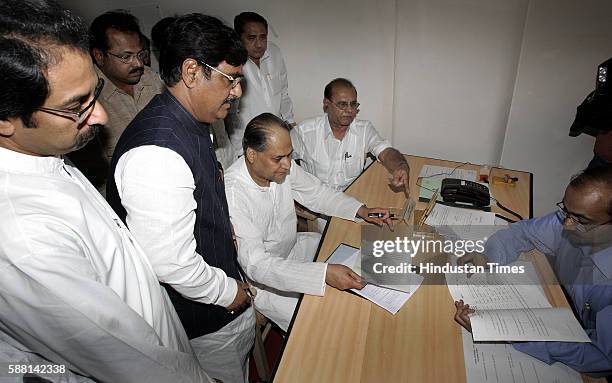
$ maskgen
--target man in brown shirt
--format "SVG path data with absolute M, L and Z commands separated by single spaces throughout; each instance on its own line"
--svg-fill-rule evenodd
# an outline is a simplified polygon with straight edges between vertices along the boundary
M 71 157 L 74 162 L 104 195 L 108 167 L 117 142 L 122 133 L 138 112 L 144 108 L 155 95 L 162 92 L 164 87 L 158 75 L 143 64 L 150 52 L 144 47 L 144 39 L 136 18 L 125 11 L 108 11 L 94 19 L 90 27 L 90 44 L 91 54 L 96 65 L 96 71 L 99 77 L 106 81 L 99 100 L 108 114 L 108 122 L 95 141 Z

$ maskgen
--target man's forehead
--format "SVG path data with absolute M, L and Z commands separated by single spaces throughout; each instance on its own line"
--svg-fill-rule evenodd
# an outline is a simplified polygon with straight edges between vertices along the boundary
M 234 66 L 230 64 L 225 61 L 223 61 L 218 64 L 217 68 L 222 71 L 226 73 L 231 75 L 234 74 L 242 74 L 242 65 L 236 66 Z
M 267 30 L 264 24 L 259 22 L 247 22 L 244 27 L 244 32 L 250 35 L 263 34 L 267 34 Z
M 140 37 L 136 32 L 126 31 L 121 31 L 114 28 L 109 28 L 106 32 L 109 45 L 109 48 L 113 49 L 112 48 L 124 50 L 133 50 L 137 52 L 143 49 L 143 43 Z
M 355 89 L 353 88 L 342 85 L 338 86 L 334 86 L 332 89 L 332 97 L 336 98 L 355 99 L 357 98 L 357 93 Z
M 597 214 L 607 210 L 606 197 L 604 191 L 593 185 L 588 185 L 579 188 L 571 186 L 567 187 L 564 197 L 564 202 L 567 208 L 572 212 Z

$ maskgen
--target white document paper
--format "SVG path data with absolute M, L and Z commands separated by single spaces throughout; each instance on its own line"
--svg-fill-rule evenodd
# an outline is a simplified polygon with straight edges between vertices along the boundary
M 438 232 L 445 236 L 452 235 L 464 240 L 484 240 L 503 227 L 501 226 L 495 226 L 495 214 L 491 212 L 487 212 L 479 210 L 454 207 L 436 203 L 425 222 L 428 225 L 438 227 Z M 444 227 L 445 232 L 439 227 Z
M 414 284 L 400 286 L 402 291 L 398 289 L 385 288 L 378 285 L 367 284 L 362 290 L 353 289 L 349 290 L 363 297 L 394 315 L 398 312 L 405 303 L 414 293 L 420 285 L 423 279 L 420 275 L 412 275 L 411 280 Z M 328 259 L 326 263 L 342 264 L 350 268 L 361 276 L 360 250 L 341 244 Z
M 431 177 L 452 178 L 461 179 L 471 181 L 476 181 L 477 177 L 477 173 L 476 170 L 473 170 L 458 168 L 447 167 L 431 165 L 424 165 L 420 172 L 419 177 Z
M 552 307 L 547 299 L 543 289 L 538 283 L 537 275 L 531 262 L 525 261 L 517 261 L 507 266 L 523 266 L 525 273 L 516 275 L 510 274 L 506 275 L 494 274 L 475 274 L 469 277 L 465 274 L 446 274 L 446 279 L 449 291 L 454 301 L 462 300 L 472 308 L 478 310 L 505 309 L 532 308 L 547 308 Z
M 473 343 L 471 334 L 462 329 L 463 348 L 467 383 L 504 383 L 508 382 L 519 383 L 582 383 L 581 375 L 562 363 L 556 363 L 549 365 L 513 348 L 511 344 Z
M 470 316 L 473 337 L 473 341 L 549 341 L 572 342 L 590 342 L 589 338 L 569 308 L 524 308 L 522 309 L 478 310 Z
M 487 225 L 495 226 L 495 213 L 472 209 L 468 209 L 449 206 L 437 203 L 428 216 L 425 223 L 431 226 L 460 226 Z

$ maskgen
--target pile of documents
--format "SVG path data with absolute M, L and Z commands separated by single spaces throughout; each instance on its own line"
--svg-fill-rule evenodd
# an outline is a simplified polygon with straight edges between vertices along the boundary
M 388 286 L 367 281 L 365 286 L 362 290 L 352 289 L 350 290 L 379 306 L 394 315 L 398 312 L 408 299 L 411 297 L 421 284 L 423 277 L 416 275 L 411 275 L 411 284 Z M 342 264 L 350 268 L 361 276 L 361 250 L 344 244 L 340 244 L 327 261 L 327 263 Z

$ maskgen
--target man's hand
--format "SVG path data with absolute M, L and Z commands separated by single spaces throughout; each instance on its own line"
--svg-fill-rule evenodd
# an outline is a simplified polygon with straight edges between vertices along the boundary
M 340 264 L 329 264 L 326 271 L 325 282 L 331 286 L 336 288 L 340 290 L 344 290 L 352 288 L 359 289 L 363 288 L 365 285 L 362 281 L 360 276 L 354 272 L 348 267 Z
M 390 182 L 391 186 L 395 188 L 403 188 L 405 196 L 408 199 L 410 196 L 410 186 L 409 167 L 407 163 L 404 163 L 399 166 L 391 173 Z
M 357 217 L 361 218 L 367 222 L 374 224 L 381 227 L 386 223 L 392 232 L 394 228 L 394 225 L 390 216 L 390 212 L 388 208 L 369 208 L 363 205 L 357 212 Z M 372 217 L 368 215 L 377 215 Z
M 233 314 L 233 313 L 242 311 L 248 307 L 251 303 L 251 296 L 247 292 L 250 286 L 246 283 L 236 280 L 237 286 L 237 291 L 234 300 L 231 305 L 226 307 L 229 312 Z
M 475 266 L 486 266 L 488 262 L 488 258 L 484 255 L 480 253 L 475 252 L 471 252 L 457 258 L 457 264 L 461 266 L 468 264 L 472 264 Z
M 464 304 L 463 300 L 455 301 L 456 313 L 454 317 L 455 321 L 463 327 L 470 332 L 472 331 L 470 319 L 468 314 L 474 313 L 474 310 L 470 308 L 468 304 Z

